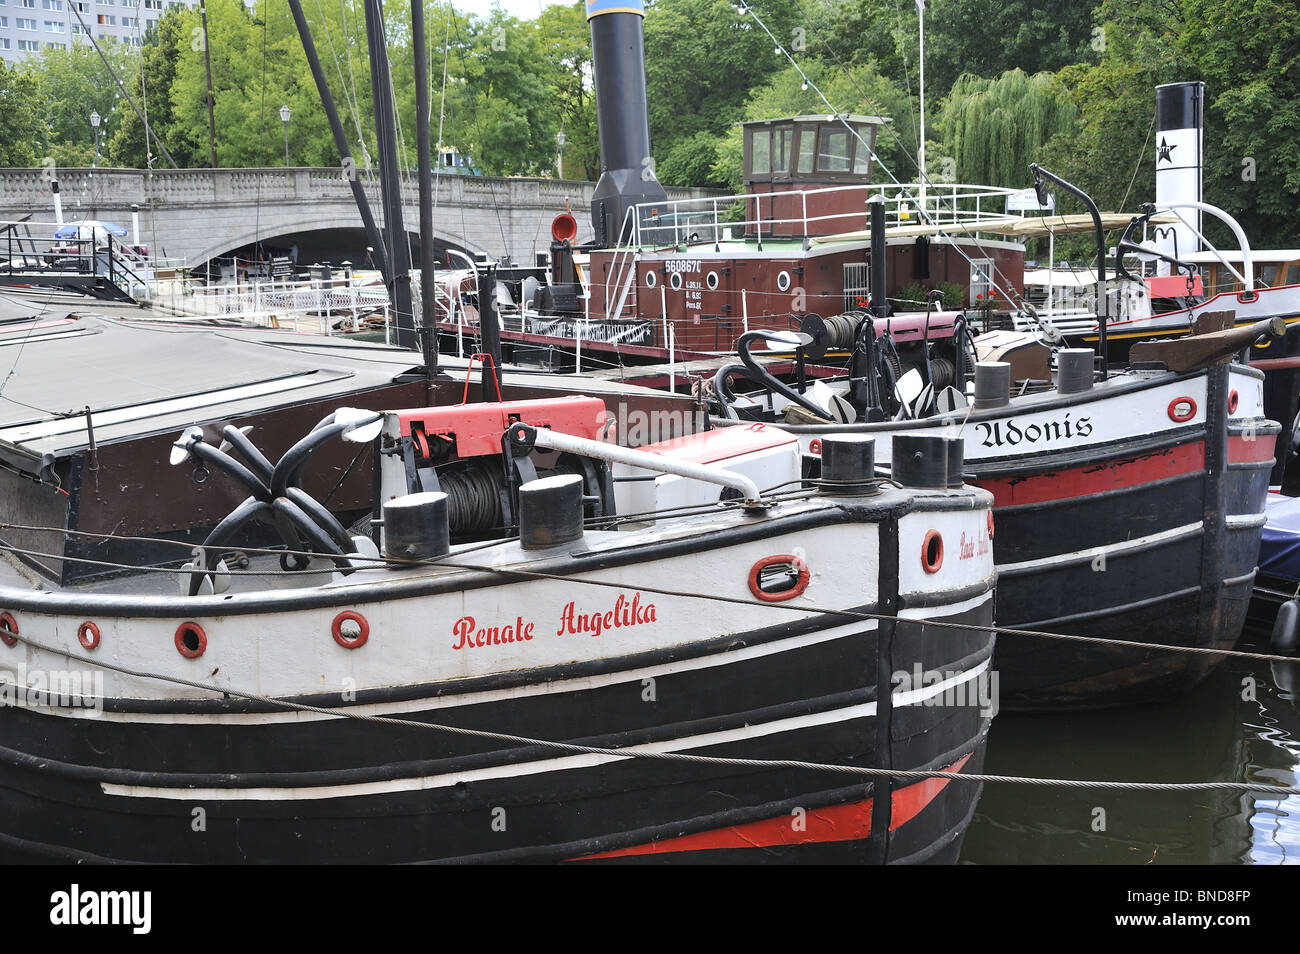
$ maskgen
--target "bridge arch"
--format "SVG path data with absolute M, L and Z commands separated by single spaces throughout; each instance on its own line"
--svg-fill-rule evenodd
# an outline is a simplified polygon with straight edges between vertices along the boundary
M 346 212 L 319 208 L 308 214 L 283 214 L 288 210 L 278 207 L 268 211 L 268 222 L 225 232 L 220 238 L 210 242 L 189 259 L 190 265 L 196 267 L 214 258 L 229 254 L 234 250 L 258 243 L 275 244 L 275 239 L 305 232 L 324 232 L 334 230 L 362 231 L 363 227 L 359 214 L 353 208 L 350 215 Z M 435 227 L 434 236 L 436 245 L 450 246 L 462 250 L 471 255 L 478 253 L 490 254 L 490 250 L 480 246 L 456 232 Z M 417 244 L 419 239 L 418 228 L 413 228 L 412 223 L 418 222 L 418 210 L 403 209 L 403 221 L 410 239 Z

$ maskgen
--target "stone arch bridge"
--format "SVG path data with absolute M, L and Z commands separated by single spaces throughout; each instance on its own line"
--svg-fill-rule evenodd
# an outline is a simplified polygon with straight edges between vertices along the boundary
M 362 229 L 362 223 L 341 168 L 263 168 L 158 170 L 65 168 L 0 169 L 0 222 L 30 216 L 33 235 L 54 221 L 52 179 L 58 179 L 65 221 L 96 218 L 130 227 L 132 206 L 139 206 L 141 238 L 158 255 L 196 265 L 248 245 L 297 234 Z M 534 252 L 549 248 L 551 220 L 569 204 L 579 225 L 578 242 L 591 240 L 590 205 L 595 182 L 540 178 L 510 178 L 450 175 L 435 179 L 435 239 L 438 245 L 497 257 L 507 254 L 517 263 L 531 263 Z M 404 227 L 418 238 L 418 183 L 414 174 L 405 174 L 402 181 Z M 383 225 L 377 173 L 362 173 L 375 217 Z M 670 199 L 696 198 L 714 194 L 705 189 L 667 189 Z

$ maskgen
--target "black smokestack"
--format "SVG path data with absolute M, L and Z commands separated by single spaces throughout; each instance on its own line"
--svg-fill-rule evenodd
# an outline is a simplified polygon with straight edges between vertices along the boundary
M 592 31 L 593 69 L 597 101 L 600 153 L 602 173 L 593 196 L 592 219 L 597 247 L 617 245 L 628 208 L 644 202 L 666 202 L 666 194 L 656 178 L 651 156 L 645 78 L 642 20 L 644 15 L 644 0 L 586 0 L 587 17 Z

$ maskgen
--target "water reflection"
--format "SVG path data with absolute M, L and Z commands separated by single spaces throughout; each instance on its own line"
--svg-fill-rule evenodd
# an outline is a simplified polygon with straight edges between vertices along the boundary
M 1265 665 L 1231 659 L 1192 693 L 1166 704 L 1081 713 L 1041 714 L 999 713 L 991 728 L 985 772 L 1009 775 L 1172 782 L 1235 780 L 1297 785 L 1300 768 L 1300 664 Z M 1219 792 L 1147 792 L 1025 787 L 988 783 L 964 842 L 960 861 L 981 864 L 1300 864 L 1300 796 L 1270 797 Z M 1249 633 L 1238 648 L 1267 653 L 1267 637 Z

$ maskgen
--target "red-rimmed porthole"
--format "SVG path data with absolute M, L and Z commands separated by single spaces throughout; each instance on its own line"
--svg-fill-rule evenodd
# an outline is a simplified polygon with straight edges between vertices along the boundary
M 1194 399 L 1190 397 L 1179 397 L 1174 399 L 1169 403 L 1167 411 L 1169 418 L 1176 423 L 1184 423 L 1194 418 L 1197 412 L 1197 405 Z
M 1239 403 L 1239 396 L 1238 391 L 1234 389 L 1230 392 L 1228 400 L 1228 410 L 1229 414 L 1234 414 L 1237 410 Z
M 0 626 L 3 630 L 0 634 L 0 640 L 6 645 L 11 647 L 17 644 L 18 640 L 16 637 L 19 631 L 18 625 L 12 614 L 6 611 L 0 614 Z
M 89 650 L 94 650 L 99 646 L 101 638 L 100 630 L 97 625 L 92 621 L 85 621 L 78 627 L 77 636 L 79 641 L 83 647 Z
M 331 630 L 334 640 L 342 647 L 348 649 L 356 649 L 364 645 L 368 640 L 370 629 L 365 617 L 355 611 L 345 611 L 338 614 L 333 621 Z
M 766 557 L 755 563 L 749 573 L 748 584 L 753 595 L 760 600 L 767 602 L 778 602 L 791 599 L 804 593 L 810 581 L 810 572 L 805 562 L 798 556 L 791 554 L 780 554 Z
M 177 627 L 175 634 L 175 645 L 179 653 L 185 658 L 192 659 L 202 656 L 206 650 L 207 638 L 203 628 L 195 622 L 186 622 Z
M 921 560 L 922 566 L 926 573 L 932 574 L 938 572 L 942 565 L 944 553 L 942 536 L 937 530 L 931 529 L 926 533 L 922 543 L 921 552 Z
M 810 441 L 809 446 L 809 453 L 816 456 L 821 456 L 822 452 L 822 441 L 815 439 Z

